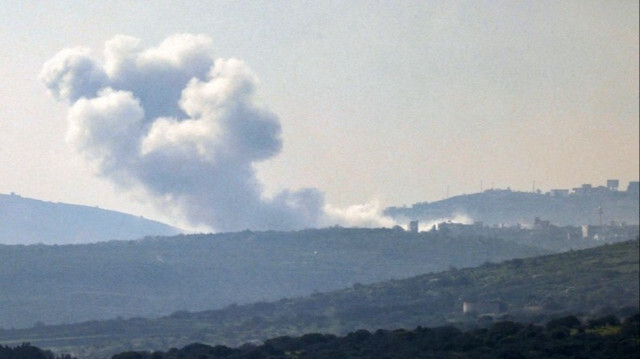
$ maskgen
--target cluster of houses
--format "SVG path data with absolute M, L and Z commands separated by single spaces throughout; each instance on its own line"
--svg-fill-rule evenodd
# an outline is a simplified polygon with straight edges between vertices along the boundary
M 636 237 L 640 231 L 639 225 L 630 225 L 615 222 L 601 225 L 559 226 L 554 225 L 548 220 L 543 220 L 536 216 L 533 227 L 525 227 L 520 225 L 510 226 L 485 226 L 483 222 L 475 222 L 471 224 L 458 223 L 448 221 L 434 224 L 429 231 L 445 234 L 452 237 L 473 236 L 495 237 L 500 238 L 507 236 L 514 237 L 520 237 L 524 235 L 546 235 L 551 238 L 560 238 L 570 240 L 605 240 L 610 241 L 625 240 Z M 409 227 L 410 232 L 418 232 L 419 221 L 411 221 Z
M 574 188 L 570 191 L 569 189 L 552 189 L 548 194 L 558 197 L 567 196 L 571 194 L 576 195 L 583 195 L 606 194 L 612 192 L 619 192 L 620 181 L 617 179 L 610 179 L 606 181 L 606 186 L 594 186 L 590 184 L 584 184 L 579 187 Z M 640 192 L 640 181 L 630 181 L 625 191 L 621 191 L 637 196 Z
M 619 190 L 620 181 L 616 179 L 610 179 L 606 181 L 606 186 L 594 186 L 590 184 L 584 184 L 571 190 L 567 189 L 554 189 L 543 194 L 539 190 L 537 194 L 553 197 L 567 197 L 568 209 L 573 205 L 578 211 L 586 206 L 594 206 L 589 219 L 584 221 L 598 224 L 573 225 L 561 226 L 553 224 L 551 220 L 534 217 L 533 224 L 525 225 L 518 224 L 506 225 L 499 224 L 487 225 L 480 221 L 469 223 L 461 223 L 449 221 L 444 221 L 428 225 L 426 231 L 439 232 L 451 236 L 472 236 L 501 237 L 510 236 L 521 237 L 526 235 L 537 236 L 543 236 L 573 240 L 577 239 L 600 240 L 611 240 L 635 238 L 638 234 L 639 228 L 638 224 L 629 225 L 623 221 L 613 221 L 607 222 L 603 220 L 605 212 L 602 205 L 598 206 L 600 200 L 627 208 L 633 214 L 634 208 L 628 203 L 633 203 L 633 197 L 640 201 L 640 181 L 630 181 L 624 191 Z M 413 232 L 418 232 L 420 227 L 419 221 L 415 220 L 409 222 L 408 231 Z M 539 207 L 537 211 L 544 211 L 549 207 Z M 484 192 L 497 192 L 492 189 Z M 619 202 L 622 198 L 626 202 Z M 511 190 L 502 190 L 507 193 Z M 628 218 L 628 214 L 622 218 Z M 637 201 L 635 210 L 637 212 Z

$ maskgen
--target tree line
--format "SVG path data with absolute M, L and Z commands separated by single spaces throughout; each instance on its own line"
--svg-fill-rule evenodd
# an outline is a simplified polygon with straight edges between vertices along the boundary
M 487 328 L 464 331 L 452 326 L 429 328 L 418 327 L 413 330 L 378 330 L 374 332 L 359 330 L 340 337 L 329 334 L 312 333 L 297 337 L 284 336 L 268 340 L 260 345 L 247 344 L 238 348 L 192 344 L 180 349 L 171 349 L 166 352 L 127 352 L 116 355 L 111 359 L 261 359 L 332 359 L 362 358 L 379 359 L 422 358 L 620 358 L 638 358 L 640 353 L 639 339 L 640 315 L 636 314 L 621 321 L 612 314 L 583 323 L 576 317 L 572 315 L 551 320 L 545 326 L 508 321 L 497 322 Z

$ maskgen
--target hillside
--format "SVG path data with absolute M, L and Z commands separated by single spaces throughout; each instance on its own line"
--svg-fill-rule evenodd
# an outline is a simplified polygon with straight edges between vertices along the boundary
M 254 340 L 262 340 L 284 335 L 300 335 L 306 332 L 343 334 L 360 329 L 372 330 L 447 325 L 453 324 L 464 327 L 487 325 L 496 320 L 513 319 L 542 323 L 551 318 L 577 312 L 589 317 L 616 312 L 628 316 L 638 310 L 639 292 L 639 245 L 637 240 L 584 250 L 524 259 L 517 259 L 498 264 L 487 263 L 476 268 L 458 269 L 369 285 L 356 285 L 348 289 L 300 298 L 244 305 L 232 305 L 224 309 L 197 313 L 177 312 L 170 316 L 157 319 L 136 318 L 128 320 L 94 321 L 74 325 L 44 326 L 23 330 L 0 330 L 0 343 L 11 344 L 28 341 L 44 348 L 52 348 L 82 357 L 98 358 L 128 350 L 163 350 L 196 342 L 234 346 Z M 464 301 L 477 303 L 496 300 L 501 303 L 500 313 L 462 313 Z
M 14 194 L 8 195 L 0 194 L 0 244 L 32 244 L 36 243 L 55 244 L 85 243 L 112 240 L 125 240 L 136 239 L 151 235 L 174 235 L 180 233 L 179 229 L 154 221 L 118 212 L 86 206 L 47 202 L 39 200 L 26 198 Z
M 160 316 L 179 310 L 204 310 L 220 308 L 233 303 L 248 303 L 303 295 L 349 287 L 356 283 L 371 283 L 394 278 L 398 279 L 445 269 L 451 266 L 461 267 L 477 265 L 485 262 L 532 256 L 549 252 L 513 242 L 475 237 L 453 238 L 427 233 L 412 233 L 389 229 L 355 229 L 332 228 L 292 232 L 245 232 L 221 234 L 194 235 L 77 245 L 53 246 L 40 245 L 26 246 L 0 246 L 0 327 L 27 327 L 39 322 L 54 324 L 99 319 Z
M 604 190 L 586 194 L 574 194 L 563 196 L 506 190 L 488 190 L 480 193 L 456 196 L 444 200 L 428 203 L 418 203 L 408 207 L 391 207 L 385 210 L 385 214 L 399 220 L 415 219 L 425 223 L 463 217 L 473 221 L 483 222 L 488 225 L 500 224 L 513 225 L 519 224 L 532 225 L 535 217 L 551 221 L 554 225 L 566 226 L 570 225 L 577 226 L 587 224 L 596 225 L 600 223 L 599 207 L 603 210 L 602 219 L 604 225 L 613 221 L 620 223 L 639 224 L 640 200 L 637 193 Z
M 399 329 L 393 330 L 378 329 L 374 332 L 361 329 L 340 337 L 330 334 L 308 333 L 298 337 L 286 336 L 270 339 L 261 345 L 246 345 L 235 349 L 219 345 L 214 347 L 196 343 L 177 349 L 172 349 L 166 352 L 127 352 L 116 355 L 111 359 L 223 359 L 253 359 L 257 358 L 294 359 L 358 358 L 365 359 L 449 358 L 453 359 L 506 358 L 534 359 L 545 358 L 638 359 L 639 349 L 639 315 L 635 314 L 622 320 L 611 315 L 589 320 L 585 324 L 572 315 L 552 320 L 544 326 L 502 320 L 485 328 L 464 331 L 451 326 L 430 328 L 418 327 L 412 330 Z
M 260 358 L 293 359 L 359 358 L 363 359 L 450 358 L 462 359 L 495 358 L 512 358 L 533 359 L 557 357 L 568 358 L 586 358 L 637 359 L 639 349 L 640 315 L 636 314 L 620 319 L 612 314 L 582 321 L 573 315 L 553 319 L 544 326 L 505 320 L 484 327 L 464 331 L 452 326 L 444 326 L 432 328 L 418 327 L 412 330 L 401 329 L 389 330 L 379 329 L 374 332 L 362 329 L 340 336 L 318 333 L 307 333 L 298 337 L 284 336 L 269 339 L 264 344 L 252 343 L 235 348 L 219 345 L 214 346 L 198 343 L 188 345 L 180 349 L 172 348 L 167 351 L 128 351 L 114 355 L 112 359 L 252 359 Z M 0 346 L 0 358 L 25 359 L 77 359 L 69 355 L 56 356 L 50 351 L 45 351 L 24 343 L 16 346 Z

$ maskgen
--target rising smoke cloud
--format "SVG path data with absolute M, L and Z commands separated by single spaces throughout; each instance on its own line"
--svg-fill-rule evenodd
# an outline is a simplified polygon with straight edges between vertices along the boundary
M 79 47 L 62 50 L 43 65 L 40 78 L 52 96 L 69 104 L 67 142 L 95 165 L 98 174 L 127 190 L 143 190 L 156 205 L 174 207 L 193 225 L 205 225 L 219 231 L 279 229 L 286 230 L 321 226 L 331 224 L 388 224 L 390 219 L 381 218 L 379 207 L 361 206 L 339 209 L 326 205 L 323 194 L 316 189 L 286 190 L 266 199 L 255 172 L 254 164 L 277 155 L 282 149 L 281 127 L 277 116 L 253 100 L 258 80 L 243 61 L 235 59 L 216 59 L 213 55 L 211 39 L 203 35 L 178 34 L 168 38 L 156 47 L 143 48 L 139 39 L 120 35 L 106 42 L 102 61 L 94 57 L 90 49 Z

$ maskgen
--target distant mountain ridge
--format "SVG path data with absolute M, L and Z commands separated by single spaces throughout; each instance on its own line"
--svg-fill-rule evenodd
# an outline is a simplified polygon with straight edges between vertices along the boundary
M 540 193 L 505 190 L 489 190 L 479 193 L 457 196 L 434 202 L 417 203 L 409 207 L 388 207 L 383 214 L 399 220 L 418 220 L 424 223 L 429 223 L 463 217 L 470 221 L 482 222 L 486 225 L 504 224 L 509 225 L 533 225 L 535 216 L 548 221 L 555 225 L 564 226 L 595 225 L 612 223 L 639 224 L 640 200 L 637 191 L 614 191 L 603 187 L 587 188 L 592 189 L 571 193 L 564 192 L 552 193 Z
M 127 240 L 140 238 L 151 235 L 174 235 L 182 232 L 181 230 L 159 222 L 119 212 L 86 206 L 61 203 L 56 203 L 27 198 L 14 194 L 6 195 L 0 193 L 0 244 L 61 244 L 84 243 L 112 240 Z

